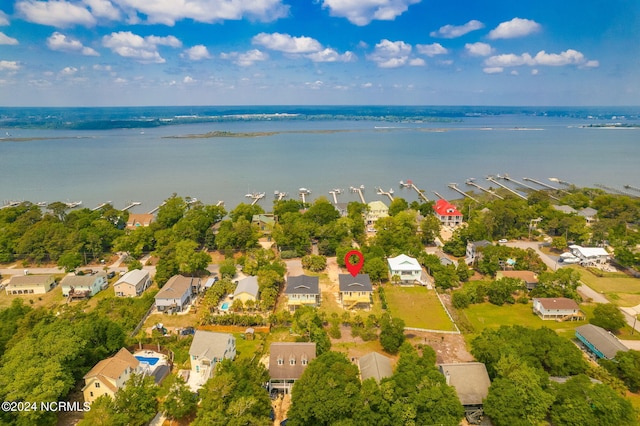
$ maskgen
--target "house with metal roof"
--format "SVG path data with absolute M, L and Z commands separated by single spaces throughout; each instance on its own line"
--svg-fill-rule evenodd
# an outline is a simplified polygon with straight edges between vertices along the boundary
M 6 285 L 5 290 L 7 295 L 36 294 L 44 294 L 53 289 L 56 283 L 53 275 L 15 275 L 17 276 L 12 276 L 8 284 Z
M 561 297 L 555 298 L 533 298 L 533 312 L 543 320 L 556 320 L 561 321 L 572 320 L 584 320 L 585 316 L 580 309 L 577 303 L 572 299 Z
M 463 220 L 463 216 L 454 205 L 443 199 L 438 199 L 433 206 L 436 217 L 440 220 L 441 224 L 445 226 L 450 226 L 454 227 L 462 224 Z
M 308 364 L 316 358 L 316 342 L 277 342 L 270 345 L 269 365 L 268 367 L 270 379 L 268 385 L 269 390 L 275 390 L 286 393 L 290 393 L 294 383 L 301 377 Z
M 115 295 L 119 297 L 135 297 L 141 295 L 151 284 L 150 276 L 148 271 L 137 269 L 126 272 L 122 277 L 121 276 L 113 286 Z
M 231 333 L 220 333 L 201 330 L 196 330 L 189 351 L 191 367 L 190 382 L 195 380 L 196 386 L 202 386 L 207 380 L 213 376 L 216 364 L 224 359 L 234 359 L 236 355 L 236 339 Z
M 257 301 L 258 298 L 259 288 L 257 276 L 247 276 L 246 278 L 239 280 L 233 295 L 234 300 L 240 300 L 245 304 L 248 300 Z
M 477 362 L 468 362 L 466 363 L 459 363 L 441 364 L 437 367 L 445 377 L 446 383 L 454 388 L 459 399 L 465 410 L 467 420 L 472 424 L 477 424 L 483 415 L 483 402 L 486 398 L 491 384 L 486 367 L 483 363 Z
M 366 225 L 371 226 L 375 224 L 378 219 L 389 216 L 389 209 L 387 205 L 381 201 L 377 200 L 367 204 L 367 211 L 365 217 L 365 221 Z
M 390 278 L 393 283 L 393 276 L 398 276 L 401 284 L 419 284 L 424 285 L 427 283 L 426 276 L 419 262 L 415 258 L 402 254 L 401 255 L 387 259 L 389 270 Z
M 379 383 L 383 379 L 387 377 L 391 377 L 393 373 L 392 368 L 391 359 L 377 352 L 372 352 L 363 356 L 358 359 L 358 365 L 359 367 L 361 380 L 364 381 L 370 378 L 374 378 L 375 381 Z
M 108 395 L 113 398 L 118 390 L 123 388 L 132 373 L 140 373 L 141 371 L 139 367 L 140 363 L 126 348 L 122 348 L 112 357 L 103 360 L 97 363 L 84 377 L 85 385 L 82 389 L 85 402 L 91 403 L 100 396 L 104 395 Z
M 590 324 L 586 324 L 575 329 L 575 336 L 583 345 L 587 352 L 598 358 L 612 359 L 615 358 L 616 354 L 621 351 L 628 351 L 629 349 L 616 338 L 613 334 L 601 327 Z
M 574 256 L 580 259 L 581 264 L 604 264 L 610 260 L 610 255 L 604 248 L 600 247 L 584 247 L 577 245 L 570 245 L 569 248 Z
M 294 312 L 298 307 L 305 306 L 320 307 L 321 297 L 319 286 L 319 277 L 316 276 L 300 275 L 298 276 L 291 276 L 287 277 L 287 284 L 284 292 L 287 299 L 287 305 L 290 311 Z
M 370 309 L 372 302 L 373 288 L 368 274 L 357 274 L 355 277 L 350 274 L 339 274 L 339 299 L 343 308 L 348 309 L 352 309 L 356 308 L 363 309 Z

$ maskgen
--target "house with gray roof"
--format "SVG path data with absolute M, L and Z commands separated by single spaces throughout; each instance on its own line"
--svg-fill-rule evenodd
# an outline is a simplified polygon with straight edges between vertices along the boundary
M 485 240 L 475 241 L 476 242 L 468 241 L 466 249 L 465 262 L 469 265 L 473 264 L 480 256 L 480 249 L 492 245 L 490 241 Z
M 294 383 L 301 377 L 308 364 L 316 358 L 316 342 L 277 342 L 270 345 L 269 366 L 269 374 L 270 378 L 268 386 L 269 390 L 275 390 L 286 393 L 290 393 Z
M 195 379 L 197 385 L 202 386 L 207 380 L 213 376 L 216 364 L 224 359 L 234 359 L 236 355 L 236 341 L 234 335 L 227 333 L 220 333 L 201 330 L 196 330 L 189 351 L 191 367 L 190 382 Z
M 56 283 L 53 275 L 16 275 L 11 278 L 5 289 L 7 295 L 36 294 L 44 294 L 54 288 Z
M 187 307 L 189 303 L 201 290 L 201 279 L 197 277 L 185 277 L 181 275 L 173 275 L 155 296 L 155 306 L 159 312 L 181 312 Z
M 391 359 L 377 352 L 372 352 L 359 358 L 358 363 L 360 371 L 360 376 L 362 381 L 372 378 L 379 383 L 383 379 L 387 377 L 391 377 L 393 373 L 392 368 Z
M 236 288 L 233 294 L 234 300 L 240 300 L 245 304 L 248 300 L 257 301 L 258 298 L 259 288 L 257 276 L 249 276 L 245 278 L 238 281 Z
M 597 220 L 597 210 L 594 209 L 590 207 L 586 207 L 586 208 L 581 209 L 578 211 L 578 215 L 584 217 L 587 223 L 588 224 L 589 224 Z
M 285 290 L 285 295 L 287 298 L 287 305 L 292 313 L 299 307 L 304 306 L 320 307 L 321 298 L 319 286 L 319 277 L 316 276 L 300 275 L 298 276 L 291 276 L 287 277 L 287 284 Z
M 60 284 L 63 296 L 67 297 L 71 294 L 72 297 L 91 297 L 107 287 L 108 283 L 106 272 L 102 271 L 92 275 L 68 275 L 63 278 Z
M 454 388 L 459 399 L 465 410 L 465 414 L 469 423 L 474 424 L 478 424 L 483 414 L 483 402 L 486 398 L 491 384 L 486 367 L 483 363 L 477 362 L 468 362 L 464 363 L 457 363 L 441 364 L 437 367 L 445 377 L 446 383 Z
M 345 309 L 351 309 L 355 308 L 366 309 L 370 309 L 372 302 L 373 288 L 368 274 L 358 274 L 354 276 L 350 274 L 339 274 L 339 294 L 340 302 Z
M 575 336 L 583 345 L 587 352 L 599 359 L 611 359 L 615 358 L 616 354 L 621 351 L 628 351 L 629 349 L 616 338 L 613 334 L 601 327 L 590 324 L 586 324 L 575 329 Z
M 151 284 L 149 272 L 141 269 L 136 269 L 129 271 L 117 280 L 117 281 L 113 286 L 115 295 L 119 297 L 135 297 L 141 295 Z
M 561 212 L 565 214 L 576 214 L 577 212 L 575 209 L 570 206 L 566 205 L 552 205 L 552 208 L 557 211 Z

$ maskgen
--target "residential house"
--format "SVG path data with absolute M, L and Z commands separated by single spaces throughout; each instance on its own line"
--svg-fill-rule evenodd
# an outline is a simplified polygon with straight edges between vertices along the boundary
M 492 245 L 492 243 L 486 240 L 482 240 L 480 241 L 474 241 L 476 242 L 468 241 L 466 249 L 465 262 L 469 265 L 473 264 L 477 260 L 479 259 L 480 251 L 481 248 Z
M 379 383 L 383 379 L 387 377 L 391 377 L 393 373 L 392 368 L 391 359 L 377 352 L 372 352 L 359 358 L 358 363 L 361 380 L 364 381 L 370 378 L 374 378 L 375 381 Z
M 319 278 L 315 276 L 299 275 L 301 276 L 291 276 L 287 277 L 287 284 L 285 290 L 285 295 L 287 298 L 287 305 L 290 311 L 293 312 L 299 307 L 304 306 L 320 307 L 321 297 L 319 287 Z
M 568 214 L 576 214 L 577 212 L 575 209 L 570 206 L 566 205 L 552 205 L 552 208 L 563 213 Z
M 154 219 L 154 215 L 146 213 L 141 214 L 129 213 L 129 215 L 126 226 L 127 229 L 136 229 L 139 227 L 148 227 L 152 223 Z
M 336 203 L 333 203 L 335 209 L 339 212 L 341 218 L 342 217 L 347 217 L 348 215 L 348 203 L 340 202 Z
M 556 298 L 533 298 L 533 312 L 539 316 L 543 320 L 557 320 L 561 321 L 570 320 L 581 320 L 585 319 L 585 315 L 581 312 L 577 303 L 572 299 L 561 297 Z
M 506 270 L 502 271 L 497 271 L 496 276 L 497 281 L 502 278 L 513 278 L 521 280 L 525 283 L 526 287 L 529 291 L 533 289 L 537 286 L 538 282 L 538 277 L 534 272 L 530 271 L 525 271 L 517 270 L 519 271 L 511 270 Z
M 316 342 L 277 342 L 270 345 L 269 366 L 269 371 L 270 379 L 268 385 L 270 391 L 275 390 L 286 393 L 290 393 L 295 381 L 301 377 L 308 364 L 316 358 Z
M 118 279 L 114 286 L 115 295 L 121 297 L 135 297 L 141 295 L 151 284 L 149 272 L 138 269 L 129 271 Z
M 387 259 L 389 268 L 390 277 L 392 282 L 394 281 L 394 276 L 398 276 L 401 284 L 413 284 L 417 283 L 423 285 L 427 284 L 426 274 L 417 260 L 404 254 Z
M 373 288 L 368 274 L 358 274 L 354 276 L 350 274 L 339 274 L 339 293 L 340 302 L 343 308 L 348 309 L 358 308 L 365 309 L 370 309 L 372 302 Z
M 256 302 L 258 298 L 259 288 L 258 282 L 256 276 L 249 276 L 239 281 L 233 294 L 233 300 L 240 300 L 244 303 L 250 300 Z
M 191 367 L 191 372 L 190 377 L 195 377 L 197 385 L 203 385 L 207 380 L 213 376 L 216 364 L 224 359 L 234 359 L 236 355 L 236 341 L 234 335 L 227 333 L 222 333 L 200 330 L 196 330 L 189 351 Z
M 463 215 L 457 209 L 454 205 L 443 199 L 439 199 L 433 206 L 434 211 L 436 216 L 440 221 L 442 225 L 454 227 L 462 224 L 463 220 Z
M 575 336 L 583 345 L 587 352 L 598 359 L 614 359 L 617 353 L 621 351 L 628 351 L 629 349 L 623 344 L 610 332 L 600 327 L 591 324 L 587 324 L 577 327 L 575 330 Z
M 173 275 L 155 296 L 155 303 L 156 307 L 159 312 L 180 312 L 184 310 L 192 299 L 197 296 L 201 289 L 201 282 L 200 278 L 194 277 L 185 277 L 181 275 Z
M 440 364 L 438 367 L 441 373 L 445 376 L 446 384 L 452 386 L 455 390 L 458 397 L 465 410 L 466 420 L 471 424 L 479 424 L 483 414 L 483 402 L 486 398 L 491 384 L 486 367 L 483 363 L 477 362 L 467 362 L 465 363 L 460 363 Z
M 107 287 L 108 283 L 106 272 L 102 271 L 91 275 L 68 275 L 63 278 L 60 284 L 61 286 L 63 296 L 68 297 L 72 293 L 71 297 L 91 297 Z
M 54 288 L 56 283 L 53 275 L 18 275 L 11 277 L 10 282 L 6 285 L 5 290 L 7 295 L 36 294 L 44 294 Z
M 570 245 L 569 248 L 574 256 L 580 259 L 580 263 L 589 265 L 602 264 L 607 263 L 610 259 L 610 255 L 604 248 L 600 247 L 582 247 L 578 245 Z
M 586 207 L 578 211 L 578 215 L 584 217 L 587 223 L 587 224 L 591 224 L 597 220 L 597 210 L 594 209 L 590 207 Z
M 103 395 L 108 395 L 113 399 L 117 390 L 122 389 L 132 373 L 140 373 L 140 363 L 126 348 L 122 348 L 112 357 L 103 360 L 97 363 L 84 377 L 85 385 L 82 390 L 85 402 L 93 403 L 97 398 Z
M 367 226 L 372 226 L 376 223 L 378 219 L 390 216 L 388 215 L 389 210 L 388 206 L 381 201 L 374 201 L 367 204 L 368 208 L 365 217 L 365 222 Z
M 276 222 L 274 214 L 256 214 L 258 215 L 253 215 L 252 220 L 252 224 L 256 225 L 260 230 L 264 234 L 271 234 L 272 231 Z

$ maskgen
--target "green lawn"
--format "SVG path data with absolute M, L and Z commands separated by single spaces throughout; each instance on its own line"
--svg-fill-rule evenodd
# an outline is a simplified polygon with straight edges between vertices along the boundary
M 631 307 L 640 304 L 640 279 L 630 277 L 622 273 L 606 273 L 600 278 L 589 271 L 575 265 L 570 266 L 580 271 L 581 275 L 581 281 L 594 290 L 603 294 L 613 303 L 619 306 Z
M 407 327 L 411 327 L 436 330 L 451 331 L 455 331 L 456 329 L 440 303 L 434 290 L 429 290 L 422 286 L 408 287 L 403 287 L 391 285 L 385 285 L 384 289 L 388 306 L 388 309 L 392 316 L 400 318 L 404 321 Z

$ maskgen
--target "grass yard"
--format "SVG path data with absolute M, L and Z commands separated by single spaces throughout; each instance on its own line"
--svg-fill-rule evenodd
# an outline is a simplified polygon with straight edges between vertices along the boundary
M 640 279 L 634 278 L 622 273 L 606 273 L 601 277 L 595 275 L 589 271 L 573 264 L 571 267 L 580 271 L 581 275 L 581 281 L 594 290 L 603 294 L 613 303 L 619 306 L 630 307 L 640 304 Z
M 391 285 L 385 285 L 384 290 L 388 306 L 388 309 L 392 316 L 400 318 L 404 321 L 407 327 L 411 327 L 434 330 L 455 331 L 455 328 L 441 304 L 434 290 L 429 290 L 422 286 L 408 287 L 403 287 Z
M 25 305 L 35 308 L 42 307 L 49 309 L 66 303 L 66 299 L 62 294 L 61 288 L 59 284 L 50 291 L 44 294 L 14 295 L 7 295 L 5 290 L 0 290 L 0 309 L 7 308 L 9 307 L 14 299 L 22 299 Z

